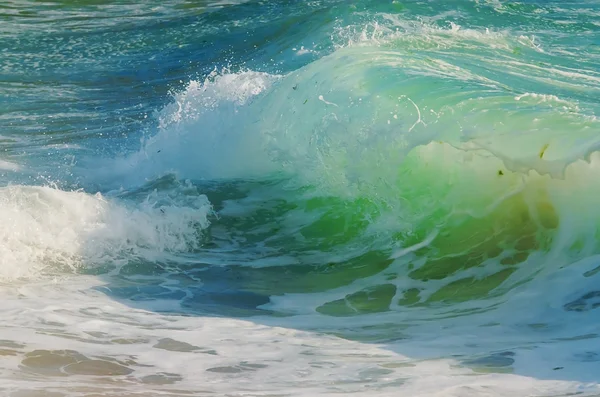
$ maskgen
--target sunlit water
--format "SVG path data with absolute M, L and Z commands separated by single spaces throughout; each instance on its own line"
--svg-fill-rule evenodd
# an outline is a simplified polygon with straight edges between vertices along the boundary
M 596 1 L 301 1 L 39 1 L 13 0 L 0 4 L 0 394 L 10 396 L 535 396 L 600 395 L 600 209 L 600 120 L 600 3 Z

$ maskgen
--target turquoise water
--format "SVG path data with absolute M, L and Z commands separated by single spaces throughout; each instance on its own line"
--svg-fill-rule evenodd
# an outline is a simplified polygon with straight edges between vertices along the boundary
M 0 293 L 4 304 L 0 309 L 1 392 L 11 396 L 349 395 L 476 396 L 599 395 L 598 288 L 600 212 L 597 208 L 600 168 L 600 3 L 595 1 L 328 1 L 234 2 L 184 1 L 161 2 L 22 1 L 0 4 Z

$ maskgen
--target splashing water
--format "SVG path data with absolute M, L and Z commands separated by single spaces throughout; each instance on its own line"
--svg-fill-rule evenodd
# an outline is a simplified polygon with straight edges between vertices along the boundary
M 0 293 L 3 300 L 0 344 L 2 392 L 11 396 L 178 395 L 286 395 L 545 396 L 598 394 L 598 282 L 600 213 L 595 200 L 600 190 L 593 182 L 600 175 L 598 101 L 600 88 L 599 5 L 591 1 L 525 3 L 459 0 L 447 2 L 226 2 L 184 1 L 139 5 L 11 2 L 3 8 L 0 102 L 5 110 L 0 116 Z

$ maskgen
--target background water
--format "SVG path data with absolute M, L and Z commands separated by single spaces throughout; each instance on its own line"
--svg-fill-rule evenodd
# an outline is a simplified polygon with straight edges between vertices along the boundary
M 11 396 L 363 396 L 527 396 L 600 395 L 599 234 L 600 120 L 600 1 L 512 1 L 490 0 L 418 1 L 150 1 L 8 0 L 0 8 L 0 393 Z

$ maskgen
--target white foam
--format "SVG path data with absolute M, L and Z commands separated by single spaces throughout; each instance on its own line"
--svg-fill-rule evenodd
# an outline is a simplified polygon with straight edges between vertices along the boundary
M 0 170 L 13 171 L 17 171 L 21 170 L 21 166 L 15 163 L 2 160 L 0 160 Z
M 349 341 L 332 336 L 286 328 L 284 319 L 280 325 L 223 318 L 165 315 L 124 305 L 90 288 L 100 283 L 94 278 L 79 277 L 57 284 L 38 283 L 4 288 L 0 292 L 3 303 L 0 314 L 3 319 L 0 329 L 6 353 L 0 363 L 0 375 L 4 379 L 0 390 L 58 392 L 62 395 L 77 396 L 83 390 L 95 393 L 161 395 L 184 395 L 201 391 L 207 394 L 261 396 L 268 394 L 283 394 L 300 397 L 349 395 L 360 396 L 486 396 L 498 397 L 519 395 L 546 396 L 576 392 L 586 395 L 599 390 L 595 385 L 506 374 L 478 374 L 451 359 L 422 360 L 387 346 Z M 25 358 L 50 352 L 67 356 L 77 354 L 80 364 L 92 358 L 97 363 L 111 363 L 132 372 L 127 375 L 73 375 L 67 360 L 44 360 L 40 366 Z M 148 381 L 153 378 L 174 380 L 163 383 Z M 437 345 L 452 341 L 438 336 Z M 56 371 L 62 376 L 51 376 Z M 165 342 L 170 339 L 171 349 Z
M 121 258 L 132 259 L 138 257 L 152 259 L 164 253 L 185 251 L 198 246 L 198 235 L 200 230 L 208 225 L 207 215 L 210 211 L 210 206 L 206 197 L 199 195 L 188 201 L 182 206 L 164 201 L 156 194 L 150 194 L 145 201 L 130 207 L 122 202 L 108 199 L 100 194 L 93 195 L 82 192 L 68 192 L 48 187 L 8 186 L 0 190 L 0 280 L 34 276 L 42 270 L 54 267 L 72 268 L 117 262 Z
M 519 101 L 523 99 L 531 99 L 538 102 L 554 102 L 558 104 L 562 104 L 577 109 L 577 105 L 572 102 L 558 98 L 556 95 L 545 94 L 531 93 L 528 92 L 515 96 L 514 100 Z

